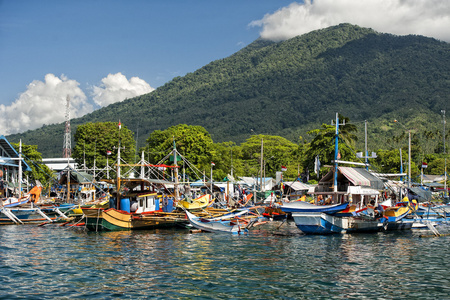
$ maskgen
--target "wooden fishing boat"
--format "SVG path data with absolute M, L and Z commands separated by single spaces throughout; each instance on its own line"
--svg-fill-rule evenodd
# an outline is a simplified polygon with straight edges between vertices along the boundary
M 197 210 L 205 208 L 211 205 L 211 196 L 210 194 L 206 194 L 194 199 L 184 199 L 178 202 L 178 207 L 183 208 L 189 210 Z
M 178 226 L 182 226 L 187 223 L 183 213 L 152 212 L 148 213 L 136 214 L 110 208 L 105 210 L 97 208 L 82 208 L 86 219 L 85 225 L 88 230 L 93 231 L 111 231 L 134 230 L 152 229 L 163 228 Z
M 349 203 L 347 202 L 341 204 L 323 205 L 317 205 L 302 201 L 296 201 L 294 202 L 283 202 L 280 207 L 282 211 L 289 213 L 298 212 L 307 212 L 322 213 L 331 214 L 339 212 L 346 209 Z
M 158 196 L 157 193 L 142 192 L 137 194 L 135 193 L 127 195 L 131 198 L 121 198 L 120 209 L 112 208 L 101 208 L 81 207 L 85 218 L 86 228 L 91 231 L 110 231 L 127 230 L 150 229 L 179 226 L 188 222 L 185 218 L 183 211 L 176 212 L 172 212 L 173 202 L 172 198 Z
M 82 205 L 78 205 L 74 208 L 72 210 L 72 215 L 82 215 L 83 213 L 83 209 L 81 208 L 98 208 L 105 209 L 109 208 L 109 199 L 107 200 L 102 201 L 98 201 L 91 203 L 87 203 Z
M 377 219 L 361 217 L 341 217 L 321 212 L 293 212 L 292 215 L 297 227 L 305 234 L 324 234 L 345 233 L 368 232 L 376 232 L 382 230 L 382 224 Z
M 44 222 L 56 222 L 62 217 L 56 213 L 50 215 L 50 214 L 45 213 L 38 207 L 30 207 L 26 208 L 22 207 L 11 207 L 13 208 L 2 207 L 0 210 L 0 225 L 6 225 L 29 224 L 38 224 Z
M 248 229 L 246 227 L 250 224 L 243 219 L 238 217 L 248 213 L 248 210 L 244 210 L 237 213 L 233 213 L 224 215 L 220 217 L 207 219 L 195 215 L 186 210 L 185 212 L 188 219 L 192 226 L 203 231 L 210 232 L 218 233 L 222 233 L 243 234 L 248 233 Z
M 9 197 L 2 200 L 2 206 L 5 207 L 13 207 L 22 205 L 28 203 L 32 197 L 28 194 L 22 197 Z
M 267 206 L 269 207 L 265 207 L 265 209 L 262 215 L 267 218 L 275 221 L 278 220 L 282 220 L 287 218 L 287 213 L 283 212 L 279 207 Z

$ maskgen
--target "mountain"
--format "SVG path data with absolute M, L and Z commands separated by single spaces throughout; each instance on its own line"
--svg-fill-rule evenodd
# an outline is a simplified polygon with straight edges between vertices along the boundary
M 251 133 L 277 135 L 296 141 L 308 131 L 332 120 L 337 112 L 360 124 L 365 120 L 369 120 L 372 143 L 377 144 L 387 135 L 392 135 L 392 119 L 398 119 L 408 126 L 435 127 L 440 126 L 438 120 L 441 109 L 446 109 L 450 92 L 450 44 L 422 36 L 395 36 L 348 24 L 340 25 L 316 31 L 281 42 L 272 42 L 259 39 L 229 57 L 215 61 L 183 77 L 177 77 L 151 93 L 113 104 L 77 119 L 71 120 L 73 134 L 77 125 L 88 122 L 115 121 L 119 120 L 137 135 L 139 148 L 143 146 L 148 135 L 155 130 L 163 130 L 176 124 L 201 125 L 210 132 L 215 142 L 232 141 L 239 143 L 248 138 Z M 36 145 L 44 157 L 62 155 L 64 124 L 56 124 L 6 137 L 14 143 L 21 138 L 24 143 Z M 364 131 L 364 124 L 360 126 L 360 132 Z

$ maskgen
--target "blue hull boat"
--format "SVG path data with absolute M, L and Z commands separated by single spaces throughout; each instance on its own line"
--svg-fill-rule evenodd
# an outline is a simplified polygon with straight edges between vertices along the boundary
M 326 205 L 317 205 L 306 202 L 300 201 L 294 201 L 296 202 L 283 203 L 280 207 L 282 211 L 291 213 L 298 212 L 311 212 L 320 213 L 333 214 L 341 211 L 346 209 L 348 205 L 348 202 L 340 204 Z

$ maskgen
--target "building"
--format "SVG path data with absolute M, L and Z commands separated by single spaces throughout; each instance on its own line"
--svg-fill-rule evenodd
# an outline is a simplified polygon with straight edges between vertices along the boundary
M 42 163 L 49 167 L 52 171 L 59 172 L 63 170 L 64 170 L 69 164 L 70 168 L 75 169 L 76 167 L 76 163 L 74 159 L 72 158 L 44 158 L 43 160 L 42 158 Z

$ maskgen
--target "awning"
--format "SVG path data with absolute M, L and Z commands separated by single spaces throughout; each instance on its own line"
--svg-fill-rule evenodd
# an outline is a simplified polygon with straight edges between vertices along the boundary
M 295 191 L 305 190 L 309 190 L 310 186 L 301 182 L 297 181 L 293 182 L 284 182 L 283 184 L 288 187 Z
M 351 182 L 355 185 L 358 186 L 371 186 L 370 180 L 368 179 L 359 172 L 354 168 L 348 167 L 338 167 L 338 170 Z
M 419 187 L 410 187 L 409 189 L 412 195 L 413 196 L 409 198 L 412 199 L 416 199 L 420 201 L 431 201 L 432 197 L 432 195 L 431 191 L 425 190 Z M 417 197 L 414 197 L 415 196 Z

